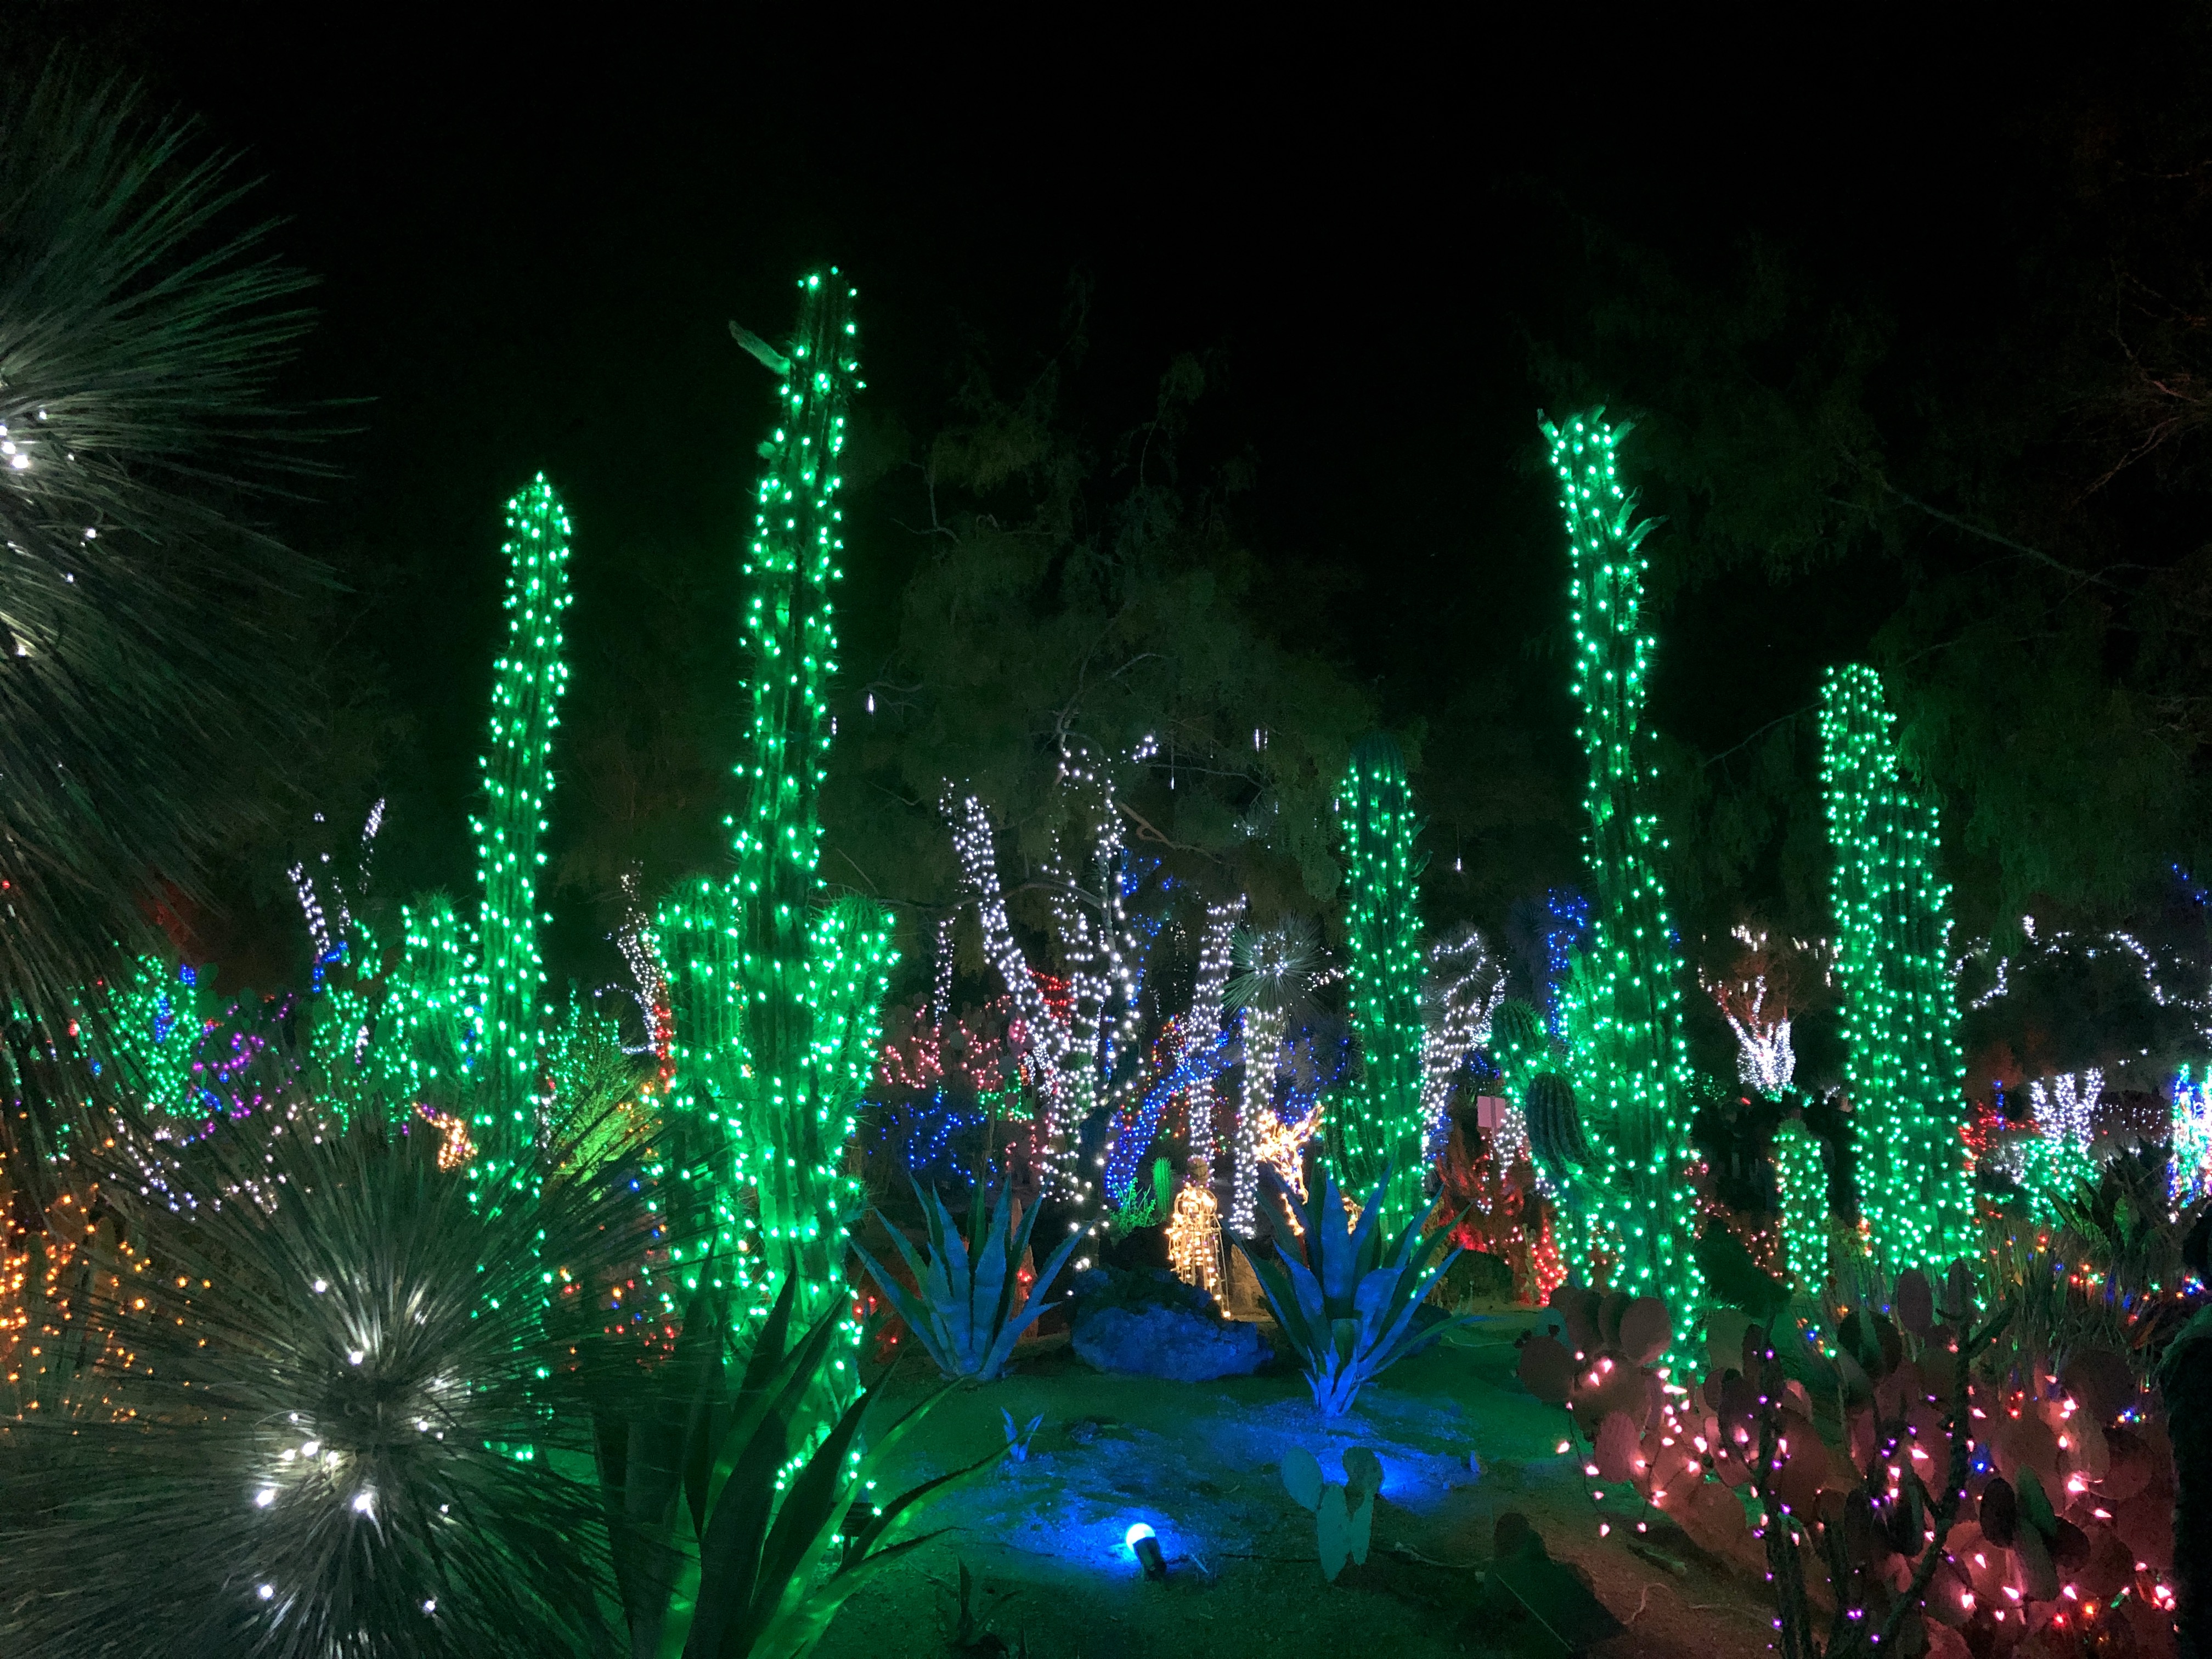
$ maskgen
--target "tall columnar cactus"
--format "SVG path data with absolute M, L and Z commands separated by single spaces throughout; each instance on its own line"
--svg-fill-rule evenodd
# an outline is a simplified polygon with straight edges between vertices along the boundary
M 536 878 L 552 782 L 551 746 L 568 677 L 560 617 L 571 600 L 567 580 L 571 525 L 556 495 L 541 473 L 506 505 L 507 640 L 495 665 L 488 746 L 480 761 L 486 799 L 471 820 L 482 897 L 473 925 L 446 894 L 424 894 L 403 908 L 404 948 L 372 1023 L 349 1018 L 331 1024 L 326 1072 L 333 1085 L 356 1067 L 397 1114 L 427 1113 L 466 1124 L 468 1142 L 491 1162 L 478 1176 L 508 1167 L 525 1156 L 539 1133 L 536 1102 L 546 1022 Z M 374 950 L 365 927 L 356 916 L 340 928 L 349 945 Z M 366 975 L 378 965 L 365 960 L 356 965 Z
M 1779 1126 L 1773 1146 L 1786 1265 L 1802 1292 L 1818 1297 L 1828 1279 L 1831 1225 L 1827 1174 L 1819 1140 L 1802 1123 L 1793 1120 Z
M 1638 550 L 1653 521 L 1634 521 L 1635 498 L 1620 485 L 1615 452 L 1630 428 L 1605 423 L 1597 411 L 1545 428 L 1559 483 L 1572 572 L 1569 594 L 1577 646 L 1572 690 L 1583 712 L 1578 731 L 1589 761 L 1585 848 L 1591 893 L 1590 931 L 1577 963 L 1564 1022 L 1571 1038 L 1573 1081 L 1594 1162 L 1569 1190 L 1588 1251 L 1619 1287 L 1694 1305 L 1702 1287 L 1694 1252 L 1698 1212 L 1688 1177 L 1686 1058 L 1679 1030 L 1680 967 L 1656 855 L 1665 842 L 1641 801 L 1652 769 L 1637 754 L 1652 639 L 1638 627 L 1644 559 Z
M 1360 1045 L 1362 1072 L 1348 1098 L 1333 1106 L 1326 1132 L 1332 1164 L 1346 1189 L 1364 1192 L 1389 1174 L 1380 1224 L 1393 1232 L 1424 1206 L 1423 973 L 1417 900 L 1420 860 L 1414 848 L 1419 829 L 1400 748 L 1393 738 L 1377 733 L 1358 744 L 1339 799 L 1347 859 L 1346 913 L 1351 1018 Z
M 570 602 L 567 569 L 572 526 L 543 473 L 506 504 L 507 647 L 495 664 L 488 750 L 480 761 L 486 796 L 483 815 L 472 820 L 482 896 L 476 977 L 481 1000 L 481 1035 L 474 1118 L 478 1145 L 495 1157 L 520 1156 L 534 1137 L 538 1060 L 546 1024 L 536 881 L 553 781 L 550 753 L 568 672 L 563 659 L 561 615 Z
M 1852 1109 L 1862 1211 L 1887 1271 L 1937 1270 L 1971 1249 L 1972 1214 L 1967 1167 L 1958 1133 L 1966 1101 L 1957 1003 L 1948 962 L 1949 888 L 1935 870 L 1940 839 L 1937 805 L 1901 772 L 1880 676 L 1870 666 L 1854 665 L 1828 671 L 1822 696 L 1823 785 L 1834 866 L 1832 892 L 1838 943 L 1835 967 L 1846 1037 L 1846 1086 Z
M 718 1218 L 713 1258 L 696 1268 L 749 1290 L 755 1312 L 764 1311 L 788 1277 L 799 1277 L 802 1315 L 811 1321 L 839 1297 L 845 1223 L 858 1212 L 858 1187 L 843 1168 L 856 1103 L 869 1072 L 890 952 L 888 918 L 877 907 L 852 899 L 825 906 L 820 875 L 818 801 L 833 729 L 825 692 L 836 665 L 831 587 L 842 577 L 838 464 L 851 392 L 860 386 L 850 289 L 831 271 L 802 279 L 799 323 L 786 355 L 754 341 L 755 352 L 784 374 L 746 561 L 744 630 L 752 665 L 750 747 L 736 770 L 745 783 L 745 808 L 734 823 L 735 872 L 725 882 L 702 881 L 664 908 L 659 921 L 678 1030 L 675 1106 L 690 1110 L 679 1158 Z

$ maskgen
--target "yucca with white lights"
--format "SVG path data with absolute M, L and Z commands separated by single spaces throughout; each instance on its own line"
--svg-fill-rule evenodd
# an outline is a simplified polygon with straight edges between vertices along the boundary
M 1568 1188 L 1569 1204 L 1583 1237 L 1574 1271 L 1601 1273 L 1619 1288 L 1693 1305 L 1699 1298 L 1696 1200 L 1688 1179 L 1688 1064 L 1678 1027 L 1681 970 L 1657 859 L 1665 844 L 1656 820 L 1642 805 L 1653 769 L 1640 755 L 1638 740 L 1652 642 L 1638 618 L 1646 561 L 1639 548 L 1655 521 L 1635 519 L 1636 498 L 1620 484 L 1616 451 L 1630 428 L 1603 422 L 1601 410 L 1545 428 L 1560 491 L 1571 562 L 1570 603 L 1577 647 L 1571 689 L 1582 712 L 1578 731 L 1589 763 L 1585 853 L 1592 893 L 1590 936 L 1580 951 L 1565 1008 L 1574 1090 L 1595 1161 Z
M 567 1474 L 591 1451 L 575 1359 L 606 1320 L 602 1297 L 643 1258 L 654 1222 L 629 1180 L 580 1167 L 561 1147 L 485 1177 L 505 1186 L 491 1194 L 440 1167 L 441 1137 L 426 1125 L 404 1134 L 366 1116 L 343 1130 L 306 1112 L 248 1117 L 157 1159 L 163 1202 L 142 1202 L 125 1218 L 137 1250 L 107 1256 L 70 1311 L 108 1346 L 100 1367 L 0 1428 L 0 1503 L 15 1530 L 0 1542 L 10 1585 L 40 1592 L 0 1600 L 0 1650 L 18 1659 L 91 1653 L 201 1653 L 374 1659 L 510 1651 L 518 1635 L 590 1651 L 609 1595 L 600 1494 Z

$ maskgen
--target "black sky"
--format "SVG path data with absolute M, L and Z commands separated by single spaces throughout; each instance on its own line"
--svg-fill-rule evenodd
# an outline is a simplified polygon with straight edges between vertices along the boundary
M 2005 213 L 2008 135 L 2036 102 L 2150 72 L 2142 40 L 2023 15 L 1952 9 L 1789 19 L 1774 9 L 1696 25 L 1588 9 L 1435 17 L 1354 10 L 1249 17 L 1235 33 L 1181 13 L 1085 9 L 945 35 L 935 15 L 886 24 L 864 9 L 740 15 L 708 29 L 658 8 L 526 14 L 501 27 L 479 11 L 50 4 L 18 9 L 10 53 L 20 61 L 54 40 L 131 75 L 245 155 L 285 256 L 319 274 L 321 322 L 292 380 L 302 399 L 335 401 L 334 477 L 283 526 L 359 592 L 342 642 L 408 717 L 421 816 L 451 818 L 466 796 L 497 606 L 498 504 L 541 466 L 562 487 L 577 523 L 579 694 L 621 653 L 665 637 L 726 639 L 735 618 L 724 606 L 769 384 L 726 340 L 726 319 L 779 327 L 798 271 L 834 259 L 860 283 L 869 393 L 878 419 L 926 434 L 971 353 L 1013 380 L 1059 342 L 1072 276 L 1091 283 L 1090 353 L 1070 394 L 1101 434 L 1142 417 L 1162 368 L 1180 350 L 1218 354 L 1196 447 L 1257 455 L 1245 529 L 1285 581 L 1330 565 L 1357 574 L 1322 644 L 1379 678 L 1395 720 L 1422 718 L 1460 676 L 1492 660 L 1524 664 L 1528 720 L 1565 723 L 1553 673 L 1523 647 L 1557 625 L 1564 569 L 1537 453 L 1525 336 L 1556 330 L 1577 290 L 1579 215 L 1716 269 L 1755 230 L 1939 315 L 1987 287 Z M 848 659 L 864 665 L 889 636 L 886 604 L 919 547 L 881 521 L 854 538 Z M 1694 662 L 1772 623 L 1759 597 L 1677 607 L 1667 649 Z M 1759 710 L 1720 711 L 1695 674 L 1662 684 L 1659 714 L 1717 745 Z M 460 852 L 459 824 L 421 834 L 428 870 Z

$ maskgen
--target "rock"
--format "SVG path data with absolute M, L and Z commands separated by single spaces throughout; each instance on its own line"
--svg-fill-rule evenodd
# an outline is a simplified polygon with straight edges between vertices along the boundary
M 1253 1373 L 1272 1356 L 1257 1325 L 1224 1321 L 1204 1310 L 1157 1304 L 1136 1306 L 1106 1304 L 1079 1310 L 1073 1335 L 1073 1349 L 1085 1362 L 1103 1371 L 1150 1376 L 1188 1382 Z

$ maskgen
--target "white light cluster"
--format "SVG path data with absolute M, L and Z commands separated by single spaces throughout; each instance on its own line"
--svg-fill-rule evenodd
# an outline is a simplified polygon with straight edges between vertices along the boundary
M 1184 1028 L 1195 1043 L 1209 1041 L 1220 1030 L 1224 1010 L 1224 991 L 1231 971 L 1234 927 L 1246 908 L 1242 896 L 1231 902 L 1209 905 L 1192 1004 Z M 1188 1093 L 1188 1148 L 1190 1158 L 1211 1164 L 1214 1155 L 1212 1085 L 1209 1083 Z
M 2093 1113 L 2104 1087 L 2102 1069 L 2092 1067 L 2077 1078 L 2074 1073 L 2061 1073 L 2050 1079 L 2031 1084 L 2031 1099 L 2035 1121 L 2045 1134 L 2075 1152 L 2087 1153 L 2093 1136 Z
M 1493 1015 L 1504 996 L 1505 970 L 1492 958 L 1479 931 L 1469 926 L 1440 939 L 1429 946 L 1426 980 L 1423 993 L 1422 1095 L 1426 1131 L 1425 1151 L 1431 1157 L 1439 1151 L 1449 1133 L 1448 1111 L 1454 1079 L 1468 1056 L 1487 1041 Z
M 1053 1013 L 1034 974 L 1012 936 L 988 809 L 973 794 L 946 808 L 964 889 L 977 906 L 986 954 L 1006 982 L 1025 1033 L 1040 1093 L 1040 1175 L 1047 1194 L 1080 1200 L 1096 1185 L 1092 1172 L 1078 1168 L 1078 1127 L 1102 1098 L 1114 1056 L 1127 1053 L 1142 1036 L 1140 988 L 1151 936 L 1128 913 L 1122 891 L 1129 870 L 1111 775 L 1071 743 L 1063 746 L 1056 785 L 1065 807 L 1061 820 L 1090 818 L 1095 831 L 1079 865 L 1069 860 L 1064 838 L 1057 836 L 1042 872 L 1058 953 L 1070 982 L 1066 1016 Z M 1148 757 L 1156 746 L 1148 738 L 1127 758 L 1133 763 Z M 1133 1071 L 1125 1088 L 1141 1087 L 1141 1077 Z

